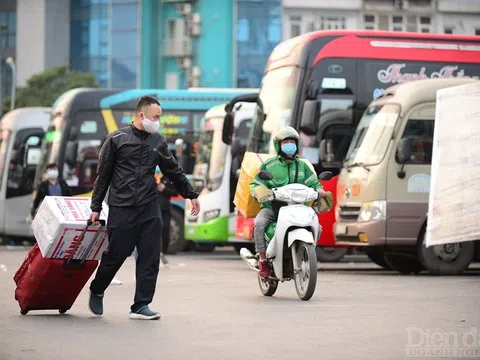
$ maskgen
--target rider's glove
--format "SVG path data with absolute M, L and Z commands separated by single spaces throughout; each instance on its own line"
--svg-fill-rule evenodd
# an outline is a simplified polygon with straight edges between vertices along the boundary
M 263 185 L 259 185 L 252 190 L 252 196 L 258 200 L 260 202 L 266 202 L 270 201 L 274 199 L 273 191 L 269 189 L 265 186 Z
M 317 213 L 324 213 L 330 211 L 333 207 L 333 196 L 331 192 L 327 191 L 323 197 L 317 199 L 317 200 L 314 205 L 314 207 Z

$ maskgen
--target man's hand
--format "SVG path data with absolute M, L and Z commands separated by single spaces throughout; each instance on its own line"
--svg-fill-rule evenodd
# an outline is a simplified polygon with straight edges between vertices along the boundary
M 99 220 L 98 222 L 100 216 L 99 212 L 92 212 L 90 218 L 90 219 L 94 225 L 98 225 L 99 224 Z
M 326 195 L 326 191 L 322 188 L 323 189 L 318 190 L 318 193 L 320 197 L 324 197 Z
M 192 216 L 197 216 L 199 214 L 200 210 L 200 204 L 198 200 L 199 199 L 191 199 L 192 208 L 191 213 Z
M 163 192 L 166 187 L 165 184 L 164 184 L 160 182 L 157 186 L 157 190 L 160 192 Z

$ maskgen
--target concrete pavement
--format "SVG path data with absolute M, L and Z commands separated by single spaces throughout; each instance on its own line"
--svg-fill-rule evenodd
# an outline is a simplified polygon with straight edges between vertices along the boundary
M 25 316 L 20 315 L 18 305 L 14 299 L 13 275 L 25 256 L 26 251 L 9 251 L 2 249 L 0 256 L 0 360 L 42 359 L 57 360 L 117 359 L 121 360 L 174 359 L 357 359 L 406 359 L 409 344 L 419 346 L 419 336 L 429 330 L 436 331 L 433 346 L 425 348 L 438 351 L 439 337 L 448 332 L 458 335 L 460 339 L 473 328 L 477 330 L 478 341 L 466 350 L 476 350 L 471 358 L 480 359 L 480 312 L 478 308 L 480 297 L 480 269 L 460 277 L 405 276 L 383 271 L 371 263 L 352 264 L 348 262 L 322 265 L 315 296 L 306 303 L 297 298 L 293 282 L 282 283 L 273 298 L 261 296 L 255 274 L 233 252 L 217 251 L 212 254 L 186 254 L 170 256 L 171 268 L 161 268 L 155 299 L 151 307 L 163 313 L 160 321 L 135 321 L 127 318 L 135 287 L 133 280 L 134 268 L 133 259 L 129 258 L 118 274 L 124 285 L 110 287 L 105 294 L 105 312 L 102 318 L 94 318 L 86 308 L 88 291 L 86 286 L 71 310 L 63 316 L 54 311 L 33 311 Z

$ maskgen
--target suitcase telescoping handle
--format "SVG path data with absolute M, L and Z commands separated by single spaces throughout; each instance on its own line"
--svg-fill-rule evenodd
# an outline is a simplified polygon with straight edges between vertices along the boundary
M 89 218 L 85 227 L 80 235 L 76 245 L 71 254 L 67 259 L 66 261 L 66 265 L 69 265 L 70 263 L 73 259 L 78 248 L 83 241 L 86 233 L 88 229 L 93 223 Z M 94 237 L 90 243 L 81 260 L 80 264 L 83 265 L 85 261 L 87 256 L 97 239 L 102 229 L 105 225 L 106 224 L 105 220 L 98 220 L 100 224 L 98 228 Z

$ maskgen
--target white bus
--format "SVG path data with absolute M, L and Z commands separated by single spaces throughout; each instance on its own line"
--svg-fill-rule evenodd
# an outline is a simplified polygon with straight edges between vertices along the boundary
M 51 114 L 51 107 L 30 107 L 16 109 L 5 114 L 0 121 L 0 237 L 9 240 L 31 238 L 30 230 L 26 220 L 29 214 L 32 197 L 35 172 L 40 159 L 40 150 L 42 141 L 48 126 Z

